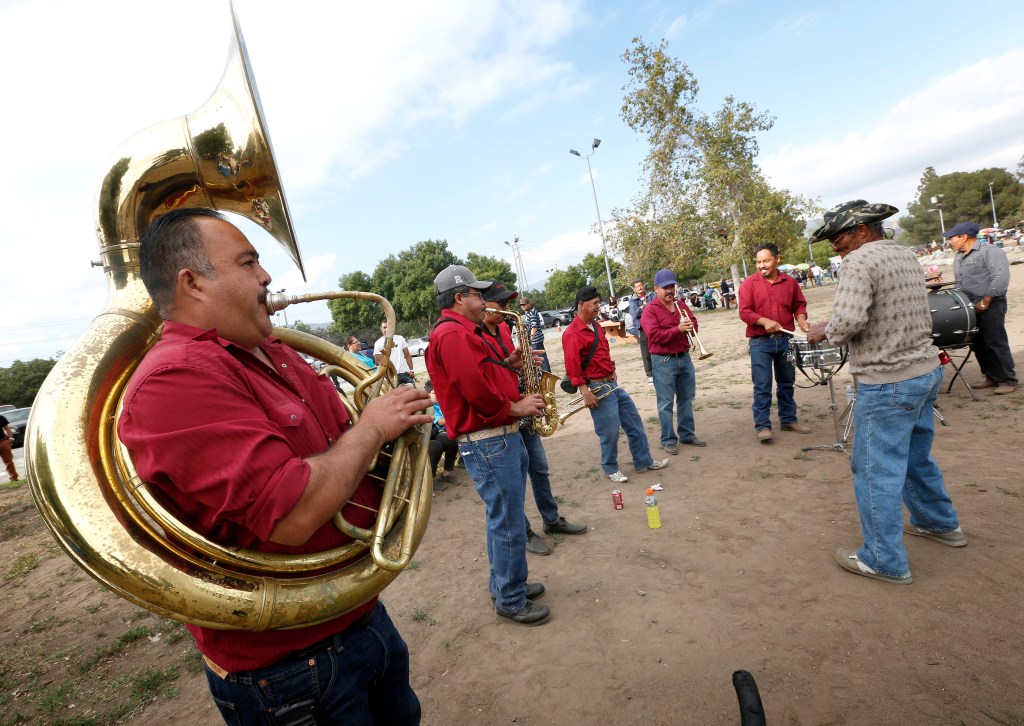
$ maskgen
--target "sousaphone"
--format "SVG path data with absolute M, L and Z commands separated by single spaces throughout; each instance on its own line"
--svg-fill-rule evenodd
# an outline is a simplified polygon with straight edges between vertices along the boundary
M 354 542 L 331 551 L 292 557 L 226 547 L 205 538 L 169 513 L 138 477 L 129 454 L 115 434 L 121 396 L 135 368 L 159 336 L 162 324 L 139 276 L 139 237 L 155 217 L 177 207 L 208 207 L 245 216 L 280 242 L 300 270 L 304 270 L 241 31 L 232 7 L 235 34 L 224 74 L 215 93 L 193 114 L 158 124 L 130 138 L 118 151 L 100 187 L 96 223 L 102 266 L 108 281 L 108 306 L 60 359 L 38 393 L 28 425 L 25 448 L 31 489 L 37 506 L 51 532 L 70 557 L 100 583 L 137 605 L 173 619 L 213 628 L 260 630 L 304 627 L 335 618 L 379 594 L 409 562 L 424 533 L 431 505 L 431 479 L 427 462 L 428 429 L 413 429 L 381 452 L 372 466 L 383 482 L 383 499 L 372 531 L 354 528 L 337 515 L 335 522 Z M 274 329 L 289 345 L 329 363 L 327 371 L 356 389 L 346 406 L 355 418 L 370 399 L 395 382 L 393 367 L 380 366 L 373 374 L 349 354 L 317 338 L 290 330 Z M 394 311 L 386 300 L 370 293 L 340 292 L 294 298 L 275 296 L 268 307 L 331 297 L 350 297 L 380 303 L 394 331 Z

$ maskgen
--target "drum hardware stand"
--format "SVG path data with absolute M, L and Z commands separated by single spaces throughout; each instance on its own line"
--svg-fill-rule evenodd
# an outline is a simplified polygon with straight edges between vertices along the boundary
M 839 410 L 839 405 L 836 398 L 832 376 L 830 374 L 825 382 L 829 386 L 830 400 L 829 408 L 832 414 L 835 428 L 836 442 L 832 444 L 818 445 L 803 447 L 801 451 L 806 452 L 814 450 L 827 450 L 845 453 L 849 458 L 851 454 L 847 446 L 850 440 L 853 426 L 853 417 L 856 401 L 856 394 L 851 398 L 840 415 Z
M 973 351 L 969 346 L 957 346 L 959 347 L 940 348 L 950 359 L 950 363 L 954 371 L 949 383 L 946 393 L 950 393 L 958 377 L 967 389 L 973 401 L 979 400 L 970 384 L 962 373 L 962 370 L 969 360 Z M 961 361 L 957 356 L 952 355 L 951 351 L 961 351 L 965 349 L 967 351 Z

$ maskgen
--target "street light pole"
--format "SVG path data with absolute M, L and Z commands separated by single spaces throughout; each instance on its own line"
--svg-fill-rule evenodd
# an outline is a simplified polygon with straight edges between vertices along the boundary
M 931 202 L 939 213 L 940 219 L 940 226 L 943 237 L 945 234 L 944 220 L 942 210 L 942 202 L 944 195 L 941 194 L 931 197 Z
M 993 183 L 989 181 L 988 185 L 990 194 L 990 200 L 992 208 L 993 223 L 993 227 L 998 228 L 998 224 L 997 220 L 996 211 L 994 203 L 993 187 Z
M 569 150 L 571 154 L 586 160 L 590 177 L 601 237 L 605 261 L 606 272 L 609 286 L 609 294 L 614 297 L 615 293 L 610 271 L 610 267 L 605 234 L 602 219 L 600 213 L 592 169 L 590 162 L 590 157 L 594 155 L 601 142 L 600 139 L 595 138 L 592 143 L 592 150 L 590 154 L 584 156 L 574 149 Z
M 521 251 L 519 245 L 519 238 L 517 235 L 512 242 L 503 242 L 513 250 L 513 258 L 516 268 L 517 277 L 521 280 L 520 291 L 525 294 L 529 288 L 525 273 L 525 267 L 522 260 Z

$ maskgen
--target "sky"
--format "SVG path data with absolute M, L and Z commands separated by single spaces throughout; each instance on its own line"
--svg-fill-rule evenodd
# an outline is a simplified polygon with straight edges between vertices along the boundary
M 590 152 L 594 137 L 602 143 L 590 159 L 601 216 L 606 222 L 639 193 L 646 143 L 619 117 L 627 74 L 621 56 L 636 35 L 653 45 L 666 38 L 671 54 L 688 65 L 700 83 L 699 109 L 710 115 L 729 94 L 775 116 L 774 128 L 760 136 L 760 164 L 774 185 L 817 200 L 823 208 L 858 197 L 906 208 L 927 165 L 941 174 L 997 166 L 1014 170 L 1024 151 L 1024 50 L 1014 30 L 1024 25 L 1024 3 L 923 1 L 719 0 L 697 1 L 461 0 L 372 3 L 235 0 L 306 270 L 305 281 L 275 240 L 253 226 L 244 227 L 274 279 L 271 287 L 296 295 L 337 289 L 340 276 L 358 269 L 370 274 L 380 260 L 427 239 L 443 239 L 459 257 L 471 251 L 512 260 L 511 240 L 518 239 L 529 286 L 602 247 L 587 163 L 568 151 Z M 0 62 L 5 102 L 0 124 L 6 157 L 0 183 L 4 222 L 0 229 L 5 315 L 0 324 L 0 366 L 66 351 L 107 304 L 107 279 L 91 262 L 99 259 L 95 227 L 96 193 L 120 143 L 149 126 L 193 112 L 214 92 L 223 71 L 232 32 L 227 0 L 180 0 L 175 3 L 49 0 L 0 0 Z M 289 321 L 328 322 L 323 302 L 288 308 Z

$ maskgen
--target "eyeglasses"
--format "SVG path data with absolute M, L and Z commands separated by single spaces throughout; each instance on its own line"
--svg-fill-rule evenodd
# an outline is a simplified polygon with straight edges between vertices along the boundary
M 839 243 L 845 236 L 854 232 L 857 226 L 854 226 L 841 231 L 831 238 L 829 239 L 829 243 L 834 249 Z
M 464 297 L 475 296 L 479 297 L 483 300 L 483 294 L 478 291 L 472 291 L 467 293 L 462 293 L 463 298 Z

